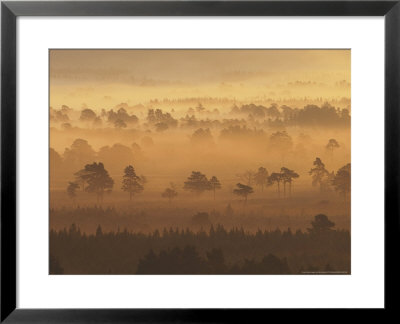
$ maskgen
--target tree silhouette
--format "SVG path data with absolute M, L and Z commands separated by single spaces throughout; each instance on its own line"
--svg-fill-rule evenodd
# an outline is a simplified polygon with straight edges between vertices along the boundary
M 200 194 L 207 190 L 211 190 L 212 188 L 210 183 L 205 175 L 198 171 L 192 171 L 192 173 L 188 178 L 186 182 L 184 182 L 184 186 L 183 189 L 198 194 Z
M 229 125 L 228 123 L 228 127 L 224 128 L 220 131 L 220 138 L 223 139 L 239 141 L 246 141 L 251 139 L 258 140 L 264 139 L 265 135 L 264 130 L 262 129 L 255 129 L 249 128 L 245 125 L 242 126 L 238 125 Z
M 349 163 L 338 170 L 336 174 L 332 180 L 332 184 L 336 191 L 342 194 L 343 194 L 345 201 L 347 196 L 351 191 L 351 164 Z
M 331 156 L 332 159 L 333 157 L 333 151 L 341 146 L 339 144 L 335 139 L 331 138 L 333 139 L 329 139 L 327 146 L 326 144 L 326 149 L 330 152 Z
M 135 171 L 132 165 L 128 165 L 124 170 L 124 174 L 122 184 L 122 190 L 129 193 L 129 197 L 131 201 L 133 197 L 133 196 L 138 193 L 142 192 L 144 188 L 141 182 L 141 177 L 137 176 Z
M 75 200 L 76 194 L 76 190 L 79 189 L 79 185 L 75 182 L 69 182 L 69 184 L 67 188 L 67 193 L 69 197 L 73 200 Z
M 329 126 L 331 127 L 335 125 L 340 126 L 350 126 L 351 118 L 347 109 L 342 109 L 336 108 L 332 106 L 328 103 L 324 103 L 321 107 L 314 105 L 308 105 L 298 111 L 297 115 L 294 121 L 297 125 L 302 126 Z
M 293 179 L 295 179 L 299 178 L 299 174 L 295 172 L 294 171 L 284 167 L 282 167 L 281 170 L 281 174 L 283 179 L 284 189 L 284 197 L 286 197 L 286 183 L 290 184 L 289 185 L 289 197 L 291 197 L 292 189 L 292 185 Z
M 311 222 L 312 228 L 308 228 L 309 233 L 325 233 L 332 230 L 332 229 L 335 225 L 335 223 L 331 222 L 325 214 L 319 214 L 314 217 L 314 221 Z
M 92 171 L 87 171 L 85 168 L 78 171 L 79 172 L 74 173 L 75 179 L 75 183 L 78 183 L 82 189 L 82 191 L 85 191 L 85 186 L 87 177 L 86 176 Z
M 81 111 L 80 120 L 83 121 L 92 121 L 97 117 L 95 112 L 91 109 L 85 109 Z
M 153 249 L 152 256 L 148 256 L 150 260 L 158 259 L 163 262 L 154 265 L 154 270 L 161 274 L 168 272 L 178 274 L 190 261 L 192 253 L 170 253 L 176 248 L 182 249 L 188 245 L 194 246 L 205 264 L 204 273 L 213 274 L 224 272 L 222 259 L 226 262 L 226 274 L 268 274 L 301 273 L 305 271 L 322 271 L 328 263 L 334 270 L 350 272 L 351 237 L 349 231 L 344 229 L 336 230 L 331 221 L 324 216 L 318 216 L 311 219 L 310 229 L 305 232 L 299 229 L 294 233 L 289 229 L 281 231 L 276 229 L 251 231 L 244 231 L 243 227 L 224 228 L 223 224 L 211 224 L 207 213 L 200 213 L 192 218 L 191 228 L 160 228 L 147 232 L 123 230 L 116 232 L 114 224 L 106 225 L 100 218 L 97 229 L 91 224 L 92 230 L 88 232 L 82 231 L 74 224 L 68 228 L 50 229 L 50 249 L 49 254 L 55 256 L 61 263 L 64 274 L 135 274 L 140 267 L 140 261 Z M 94 207 L 78 209 L 86 212 L 80 216 L 98 216 L 105 212 L 109 216 L 119 216 L 112 210 Z M 67 216 L 71 209 L 56 210 L 58 218 Z M 191 274 L 197 273 L 198 268 L 191 268 Z M 144 270 L 142 273 L 150 274 L 150 269 Z M 286 266 L 286 260 L 290 267 L 289 272 Z M 277 256 L 281 262 L 269 255 Z M 123 213 L 119 214 L 126 218 L 127 214 Z M 178 259 L 169 258 L 180 255 Z M 112 260 L 112 264 L 104 261 Z M 221 250 L 221 253 L 212 249 Z
M 246 205 L 247 201 L 248 195 L 253 193 L 253 188 L 249 186 L 239 183 L 238 182 L 236 186 L 239 187 L 235 189 L 234 188 L 233 193 L 239 196 L 244 197 L 244 202 Z
M 321 159 L 317 157 L 315 161 L 313 163 L 314 167 L 309 171 L 309 173 L 312 177 L 312 185 L 316 187 L 319 183 L 321 193 L 324 189 L 324 184 L 326 179 L 329 175 L 329 173 L 326 169 L 324 164 L 321 160 Z
M 170 188 L 166 188 L 162 194 L 160 195 L 164 198 L 167 198 L 171 204 L 172 199 L 178 196 L 178 194 L 173 185 L 171 183 L 171 187 Z
M 61 122 L 65 123 L 69 121 L 69 115 L 68 117 L 69 109 L 71 108 L 65 109 L 61 108 L 60 110 L 52 109 L 54 108 L 50 107 L 49 112 L 50 122 Z M 67 107 L 66 105 L 65 107 Z
M 176 127 L 178 123 L 178 121 L 172 117 L 170 113 L 165 113 L 160 109 L 149 109 L 148 111 L 147 120 L 150 124 L 157 125 L 157 124 L 160 126 L 155 126 L 161 130 L 166 129 L 170 127 Z
M 155 126 L 156 131 L 161 132 L 167 130 L 169 127 L 167 123 L 163 122 L 158 122 L 160 123 L 157 123 L 153 126 Z
M 256 184 L 260 186 L 261 186 L 261 190 L 263 193 L 264 186 L 266 186 L 268 185 L 268 181 L 269 175 L 267 170 L 263 167 L 259 167 L 258 171 L 255 173 L 254 178 Z
M 221 189 L 221 185 L 218 179 L 216 178 L 218 177 L 212 176 L 210 180 L 209 181 L 210 184 L 213 191 L 214 197 L 214 201 L 215 199 L 215 191 Z
M 273 184 L 275 183 L 277 184 L 278 194 L 278 198 L 280 198 L 280 184 L 283 180 L 283 177 L 281 173 L 278 173 L 274 172 L 269 176 L 268 180 L 269 184 Z
M 103 202 L 103 196 L 105 191 L 109 191 L 113 188 L 114 182 L 112 178 L 109 175 L 107 170 L 105 170 L 103 163 L 99 162 L 99 163 L 94 162 L 94 163 L 86 165 L 82 172 L 80 178 L 81 176 L 82 181 L 86 182 L 87 184 L 85 191 L 89 192 L 96 193 L 98 202 Z
M 118 123 L 120 125 L 126 125 L 123 127 L 137 123 L 139 120 L 137 116 L 133 115 L 129 115 L 125 108 L 121 108 L 123 107 L 119 108 L 117 112 L 116 112 L 112 109 L 108 111 L 104 111 L 104 117 L 107 117 L 107 121 L 111 124 L 114 124 L 115 127 L 118 127 Z

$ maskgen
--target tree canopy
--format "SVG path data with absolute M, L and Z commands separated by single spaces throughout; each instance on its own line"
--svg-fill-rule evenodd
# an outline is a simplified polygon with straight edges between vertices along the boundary
M 283 174 L 276 172 L 271 173 L 271 174 L 268 179 L 268 183 L 272 185 L 272 184 L 276 183 L 277 185 L 278 191 L 278 195 L 280 198 L 280 184 L 283 180 Z
M 95 160 L 96 154 L 92 147 L 86 140 L 77 138 L 72 144 L 70 148 L 66 148 L 64 154 L 64 165 L 69 168 L 76 169 L 82 166 Z
M 254 179 L 255 183 L 259 186 L 261 186 L 261 190 L 263 191 L 264 187 L 268 185 L 268 181 L 269 175 L 267 169 L 263 167 L 259 167 L 258 171 L 254 174 Z
M 342 194 L 346 197 L 351 191 L 351 165 L 352 164 L 348 163 L 337 171 L 332 180 L 332 184 L 336 191 Z
M 192 171 L 192 174 L 186 179 L 188 180 L 184 182 L 184 186 L 183 189 L 198 194 L 204 193 L 202 192 L 213 189 L 205 174 L 200 173 L 202 172 L 196 171 Z
M 297 173 L 293 170 L 291 170 L 285 167 L 282 167 L 281 170 L 282 179 L 284 184 L 284 192 L 286 195 L 286 185 L 288 182 L 289 186 L 289 195 L 291 195 L 292 189 L 292 184 L 293 180 L 299 178 L 299 174 Z
M 85 168 L 78 173 L 80 173 L 79 177 L 88 185 L 85 187 L 85 191 L 95 193 L 97 194 L 97 198 L 100 203 L 103 199 L 104 192 L 108 192 L 112 190 L 114 183 L 113 179 L 109 176 L 108 172 L 104 167 L 103 163 L 99 162 L 99 163 L 93 162 L 95 163 L 85 165 Z
M 311 221 L 312 228 L 307 229 L 311 233 L 323 233 L 329 231 L 333 230 L 332 229 L 335 225 L 335 223 L 331 222 L 325 214 L 319 214 L 314 217 L 314 221 Z
M 329 139 L 328 144 L 326 146 L 327 149 L 331 151 L 332 151 L 336 148 L 339 148 L 340 146 L 338 142 L 337 143 L 336 139 Z
M 312 185 L 315 186 L 319 185 L 321 187 L 320 188 L 321 193 L 324 189 L 324 185 L 326 180 L 330 173 L 326 170 L 325 165 L 319 157 L 317 157 L 313 163 L 314 167 L 310 169 L 309 173 L 312 177 Z
M 209 181 L 210 184 L 214 194 L 214 201 L 215 199 L 215 191 L 221 189 L 221 187 L 222 187 L 220 182 L 216 176 L 212 176 L 210 180 Z
M 236 184 L 237 188 L 233 190 L 233 193 L 239 196 L 244 197 L 245 201 L 246 203 L 247 201 L 248 195 L 252 194 L 254 192 L 252 187 L 239 183 Z
M 178 195 L 177 190 L 176 192 L 175 188 L 166 188 L 162 194 L 160 195 L 164 198 L 166 198 L 170 201 L 168 202 L 171 202 L 173 198 L 177 197 Z
M 286 151 L 292 148 L 293 144 L 293 142 L 291 136 L 285 131 L 278 131 L 270 135 L 270 146 L 279 151 Z
M 129 193 L 130 200 L 136 194 L 142 192 L 144 189 L 141 179 L 138 175 L 137 177 L 135 170 L 131 164 L 124 169 L 124 172 L 122 184 L 122 190 Z

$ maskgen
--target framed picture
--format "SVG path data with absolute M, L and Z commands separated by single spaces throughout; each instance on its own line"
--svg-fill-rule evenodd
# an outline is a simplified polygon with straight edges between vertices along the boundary
M 4 1 L 1 7 L 2 42 L 1 147 L 1 322 L 217 322 L 244 321 L 251 316 L 263 316 L 268 309 L 395 309 L 392 295 L 398 283 L 394 263 L 399 231 L 398 214 L 400 5 L 398 1 L 152 1 L 36 2 Z

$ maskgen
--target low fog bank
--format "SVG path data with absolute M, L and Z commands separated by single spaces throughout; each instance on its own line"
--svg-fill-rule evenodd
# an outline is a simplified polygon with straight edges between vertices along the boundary
M 61 229 L 75 223 L 85 231 L 93 232 L 98 225 L 113 231 L 125 227 L 130 231 L 150 231 L 167 227 L 195 227 L 199 225 L 193 218 L 200 213 L 205 213 L 203 226 L 220 223 L 228 227 L 242 226 L 251 231 L 263 228 L 290 227 L 296 229 L 305 229 L 309 218 L 321 212 L 330 216 L 339 228 L 350 229 L 350 178 L 351 174 L 350 115 L 349 101 L 341 100 L 342 108 L 333 106 L 321 99 L 318 105 L 303 102 L 303 108 L 298 108 L 272 103 L 268 105 L 222 103 L 219 110 L 207 102 L 188 107 L 187 102 L 179 103 L 175 109 L 169 104 L 154 102 L 154 107 L 163 106 L 165 110 L 122 104 L 113 109 L 96 112 L 88 108 L 77 110 L 64 106 L 59 109 L 51 109 L 50 154 L 50 216 L 52 228 Z M 90 185 L 90 173 L 103 172 L 106 185 Z

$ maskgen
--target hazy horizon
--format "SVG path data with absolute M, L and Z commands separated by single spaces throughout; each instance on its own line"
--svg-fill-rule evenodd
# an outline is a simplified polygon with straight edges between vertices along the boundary
M 77 108 L 88 107 L 98 109 L 124 102 L 130 105 L 143 104 L 153 99 L 169 99 L 199 97 L 215 97 L 235 99 L 240 101 L 261 98 L 278 99 L 284 97 L 298 98 L 307 96 L 333 98 L 350 98 L 350 50 L 263 50 L 258 50 L 50 50 L 50 83 L 51 91 L 50 106 L 56 108 L 65 105 Z

